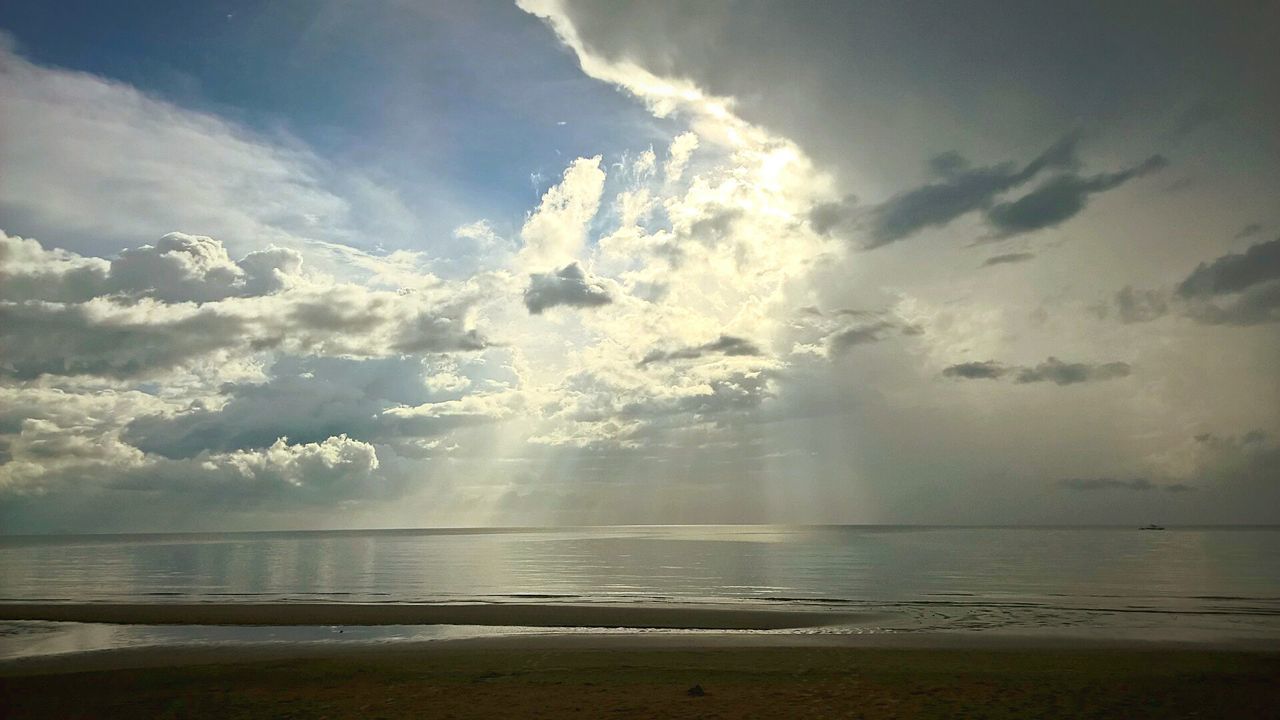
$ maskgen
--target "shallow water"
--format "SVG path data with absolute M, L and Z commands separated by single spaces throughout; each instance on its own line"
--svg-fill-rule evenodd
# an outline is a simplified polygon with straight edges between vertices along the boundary
M 122 536 L 57 536 L 0 539 L 0 601 L 147 602 L 325 601 L 330 602 L 548 602 L 741 603 L 784 606 L 817 605 L 888 613 L 890 618 L 871 627 L 844 628 L 849 632 L 975 631 L 1076 633 L 1141 638 L 1280 638 L 1280 528 L 1189 528 L 1148 531 L 1125 528 L 994 528 L 683 526 L 491 531 L 391 531 Z M 136 630 L 137 635 L 164 641 L 161 630 Z M 6 626 L 11 635 L 35 632 L 31 626 Z M 417 628 L 415 637 L 453 631 Z M 169 631 L 191 639 L 191 629 Z

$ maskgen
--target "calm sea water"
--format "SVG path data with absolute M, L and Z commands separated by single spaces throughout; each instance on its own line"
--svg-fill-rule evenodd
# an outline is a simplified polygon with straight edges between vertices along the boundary
M 0 538 L 0 601 L 227 602 L 245 601 L 410 602 L 575 602 L 718 603 L 835 607 L 886 613 L 889 619 L 857 631 L 911 632 L 922 631 L 1102 632 L 1137 637 L 1280 638 L 1280 528 L 1173 528 L 1163 531 L 1085 528 L 998 528 L 681 526 L 542 530 L 253 533 L 216 535 L 64 536 Z

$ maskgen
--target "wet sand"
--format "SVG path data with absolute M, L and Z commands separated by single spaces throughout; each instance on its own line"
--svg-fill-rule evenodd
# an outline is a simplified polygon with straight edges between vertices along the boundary
M 851 624 L 876 620 L 880 615 L 829 612 L 819 609 L 808 611 L 696 606 L 651 606 L 636 604 L 389 604 L 325 603 L 180 603 L 133 604 L 103 603 L 52 604 L 0 603 L 0 620 L 31 620 L 130 624 L 209 625 L 461 625 L 538 627 L 742 630 L 792 629 Z
M 851 647 L 820 644 L 767 646 L 735 639 L 619 636 L 571 642 L 509 638 L 321 651 L 309 657 L 280 658 L 183 655 L 182 651 L 156 648 L 154 660 L 171 659 L 167 667 L 96 669 L 71 665 L 27 669 L 27 674 L 0 677 L 0 704 L 12 718 L 123 717 L 248 718 L 285 717 L 422 718 L 789 718 L 850 717 L 873 718 L 1280 717 L 1280 654 L 1176 648 L 1054 647 Z M 124 651 L 88 655 L 130 656 Z M 697 684 L 704 694 L 688 693 Z
M 352 717 L 372 718 L 873 718 L 1280 717 L 1280 650 L 1265 640 L 1214 645 L 1058 635 L 1017 636 L 994 633 L 816 634 L 805 632 L 555 632 L 408 643 L 320 642 L 137 647 L 0 661 L 0 714 L 17 718 L 163 717 L 202 718 Z M 126 623 L 277 625 L 452 623 L 537 626 L 777 629 L 862 621 L 866 617 L 824 612 L 675 607 L 528 605 L 349 605 L 345 604 L 177 605 L 10 605 L 0 605 L 0 619 L 72 620 Z

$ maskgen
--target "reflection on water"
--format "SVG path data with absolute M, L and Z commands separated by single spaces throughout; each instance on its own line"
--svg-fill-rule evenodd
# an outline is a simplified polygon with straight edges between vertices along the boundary
M 202 647 L 207 646 L 259 646 L 276 644 L 315 645 L 417 642 L 534 633 L 540 629 L 471 626 L 270 626 L 116 625 L 90 623 L 0 622 L 0 660 L 106 650 L 162 646 Z
M 134 602 L 269 600 L 379 602 L 485 601 L 562 602 L 628 601 L 677 602 L 828 603 L 893 611 L 903 618 L 902 628 L 958 629 L 1112 627 L 1154 631 L 1175 626 L 1280 635 L 1280 532 L 1276 529 L 1171 529 L 1160 533 L 1123 529 L 900 528 L 866 527 L 699 526 L 502 531 L 402 531 L 21 538 L 0 539 L 0 600 L 129 601 Z

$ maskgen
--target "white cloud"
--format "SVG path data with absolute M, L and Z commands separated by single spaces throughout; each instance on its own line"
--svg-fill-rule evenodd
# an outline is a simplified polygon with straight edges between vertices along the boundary
M 523 266 L 534 271 L 564 264 L 578 258 L 585 243 L 588 226 L 598 210 L 606 174 L 600 167 L 601 156 L 590 158 L 578 158 L 568 166 L 560 183 L 552 187 L 544 194 L 538 207 L 525 221 L 521 234 L 525 244 L 519 255 Z
M 151 377 L 189 366 L 195 362 L 268 351 L 337 356 L 372 357 L 482 349 L 488 343 L 469 320 L 470 309 L 477 299 L 478 288 L 437 282 L 426 288 L 387 291 L 317 276 L 305 279 L 298 273 L 302 260 L 293 250 L 273 249 L 255 252 L 234 264 L 217 240 L 170 233 L 156 245 L 129 251 L 107 264 L 65 252 L 45 251 L 35 242 L 1 236 L 0 278 L 14 279 L 0 302 L 1 373 L 25 380 L 47 375 L 92 375 L 117 378 Z
M 680 181 L 693 153 L 698 147 L 698 136 L 691 132 L 686 132 L 679 135 L 672 141 L 669 151 L 669 156 L 664 168 L 666 182 L 672 183 Z

